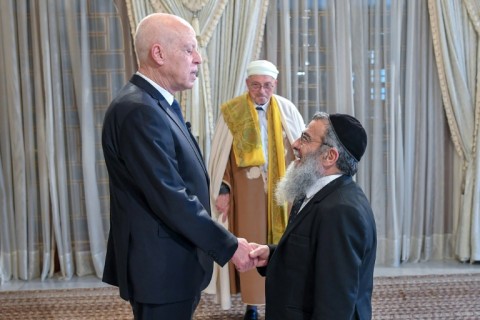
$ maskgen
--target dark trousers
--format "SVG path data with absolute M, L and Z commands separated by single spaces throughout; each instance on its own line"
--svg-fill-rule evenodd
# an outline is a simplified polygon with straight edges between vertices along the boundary
M 183 301 L 173 303 L 163 304 L 149 304 L 136 302 L 131 300 L 130 302 L 135 320 L 161 320 L 165 319 L 180 320 L 191 320 L 193 316 L 195 310 L 199 302 L 200 298 L 200 293 L 195 298 Z

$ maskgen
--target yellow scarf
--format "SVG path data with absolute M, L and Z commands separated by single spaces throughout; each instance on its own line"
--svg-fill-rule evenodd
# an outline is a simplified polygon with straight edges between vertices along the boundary
M 259 120 L 254 104 L 248 93 L 233 99 L 221 106 L 221 111 L 225 121 L 231 132 L 233 137 L 233 143 L 232 147 L 234 152 L 237 166 L 241 167 L 256 166 L 262 166 L 265 162 L 262 145 Z M 268 243 L 278 243 L 286 227 L 288 217 L 287 204 L 278 205 L 275 199 L 275 190 L 278 182 L 285 174 L 285 159 L 283 139 L 283 133 L 279 109 L 276 99 L 272 96 L 268 110 L 268 143 L 268 234 L 267 239 Z

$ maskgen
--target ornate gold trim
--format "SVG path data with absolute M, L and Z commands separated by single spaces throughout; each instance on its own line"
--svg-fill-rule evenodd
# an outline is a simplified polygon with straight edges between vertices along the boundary
M 467 157 L 463 145 L 460 140 L 460 135 L 457 122 L 456 122 L 449 93 L 446 78 L 444 63 L 442 55 L 441 46 L 439 37 L 438 16 L 437 8 L 434 0 L 428 0 L 428 8 L 430 19 L 430 23 L 432 34 L 434 53 L 436 61 L 440 85 L 447 121 L 449 126 L 452 140 L 456 151 L 463 161 L 465 161 Z

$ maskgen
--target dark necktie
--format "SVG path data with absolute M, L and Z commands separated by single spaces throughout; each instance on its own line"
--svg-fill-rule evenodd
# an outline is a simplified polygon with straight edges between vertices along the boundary
M 305 195 L 304 195 L 295 199 L 292 206 L 289 218 L 289 223 L 291 223 L 298 213 L 305 199 Z
M 171 106 L 172 110 L 175 112 L 182 123 L 185 124 L 185 123 L 181 110 L 180 106 L 177 100 L 175 98 Z

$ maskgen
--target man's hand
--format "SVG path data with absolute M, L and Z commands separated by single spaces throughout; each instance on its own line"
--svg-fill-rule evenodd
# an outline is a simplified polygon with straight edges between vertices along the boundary
M 263 267 L 267 265 L 270 252 L 269 246 L 265 245 L 261 245 L 254 243 L 250 243 L 250 247 L 253 249 L 250 253 L 249 255 L 251 259 L 257 260 L 256 265 L 256 267 Z
M 227 219 L 229 207 L 230 197 L 230 193 L 225 193 L 227 194 L 219 194 L 215 202 L 215 207 L 217 211 L 221 214 L 222 218 L 222 224 L 223 222 L 224 224 Z
M 238 247 L 236 251 L 231 260 L 234 264 L 237 270 L 241 272 L 244 272 L 249 270 L 255 268 L 258 262 L 256 258 L 250 258 L 249 254 L 253 249 L 247 241 L 246 239 L 242 238 L 238 238 Z

